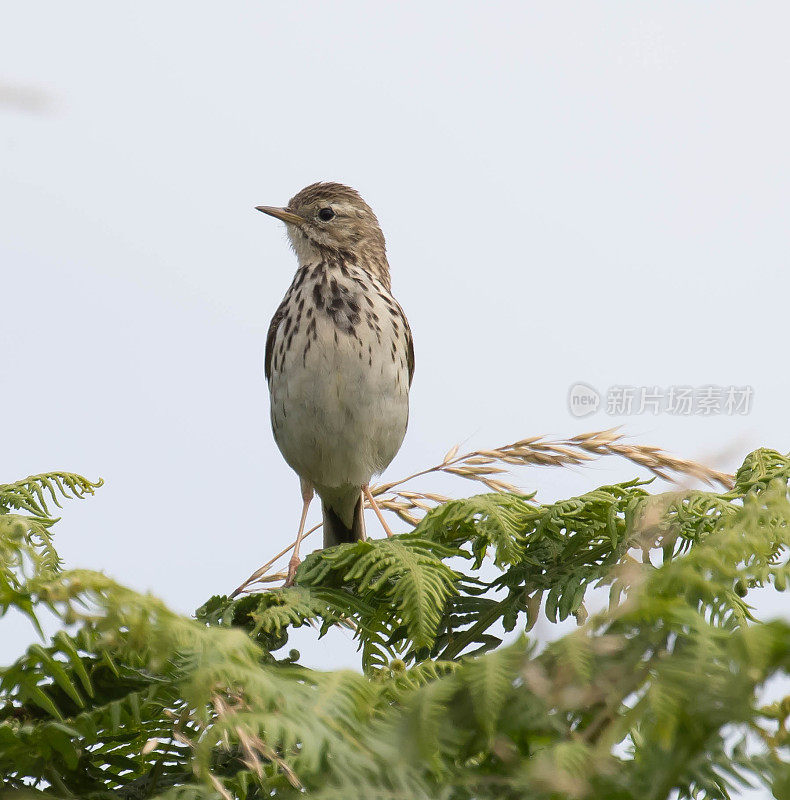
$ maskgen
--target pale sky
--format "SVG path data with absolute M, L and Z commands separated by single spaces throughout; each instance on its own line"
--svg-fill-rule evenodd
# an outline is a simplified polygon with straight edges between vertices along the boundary
M 0 482 L 60 468 L 107 480 L 93 499 L 65 504 L 55 541 L 67 565 L 99 569 L 188 613 L 213 593 L 228 592 L 295 536 L 300 508 L 298 481 L 279 455 L 270 431 L 263 358 L 266 329 L 296 267 L 281 226 L 253 210 L 256 204 L 280 204 L 313 180 L 338 180 L 356 187 L 376 210 L 387 238 L 395 293 L 409 316 L 417 350 L 409 432 L 387 480 L 434 463 L 457 441 L 469 449 L 499 445 L 534 434 L 564 437 L 621 423 L 634 440 L 732 469 L 757 445 L 789 450 L 787 375 L 790 185 L 787 4 L 779 2 L 499 2 L 369 3 L 41 2 L 5 3 L 0 13 L 0 408 L 3 424 Z M 595 415 L 579 420 L 567 411 L 567 390 L 578 380 L 594 386 L 751 386 L 755 395 L 749 415 Z M 515 480 L 547 501 L 641 474 L 634 467 L 613 461 L 571 472 L 525 469 Z M 296 636 L 306 663 L 326 667 L 358 663 L 344 633 L 318 643 Z M 0 661 L 9 662 L 33 636 L 26 622 L 3 619 Z M 445 481 L 418 485 L 466 495 L 476 487 Z M 767 616 L 785 611 L 778 595 L 762 607 Z

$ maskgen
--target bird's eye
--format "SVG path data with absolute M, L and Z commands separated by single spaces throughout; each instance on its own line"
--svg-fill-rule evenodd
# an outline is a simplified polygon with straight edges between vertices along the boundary
M 335 216 L 335 212 L 329 207 L 323 207 L 318 212 L 318 216 L 321 221 L 327 222 L 331 220 Z

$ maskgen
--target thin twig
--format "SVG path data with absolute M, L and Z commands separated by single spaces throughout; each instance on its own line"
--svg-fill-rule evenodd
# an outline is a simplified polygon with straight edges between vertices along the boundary
M 241 593 L 246 591 L 248 586 L 255 582 L 263 582 L 261 579 L 275 562 L 295 547 L 296 542 L 294 541 L 279 553 L 273 557 L 251 575 L 236 589 L 231 593 L 230 597 L 233 598 Z M 306 538 L 315 531 L 322 527 L 322 523 L 319 523 L 305 533 L 302 539 Z

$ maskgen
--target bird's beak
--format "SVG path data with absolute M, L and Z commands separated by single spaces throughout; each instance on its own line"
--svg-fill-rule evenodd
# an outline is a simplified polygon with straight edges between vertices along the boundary
M 304 218 L 292 212 L 285 208 L 264 206 L 259 206 L 255 209 L 288 223 L 299 225 L 305 222 Z

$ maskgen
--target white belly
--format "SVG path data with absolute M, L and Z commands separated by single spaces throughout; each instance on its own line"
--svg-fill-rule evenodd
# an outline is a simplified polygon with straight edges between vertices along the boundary
M 312 482 L 318 491 L 349 486 L 361 487 L 386 468 L 398 451 L 407 428 L 409 378 L 405 352 L 405 333 L 392 324 L 384 308 L 380 316 L 380 343 L 372 328 L 362 323 L 353 334 L 339 329 L 330 316 L 318 313 L 314 315 L 314 329 L 308 334 L 307 319 L 302 320 L 298 331 L 280 357 L 278 368 L 272 371 L 270 383 L 272 424 L 276 441 L 286 461 L 302 477 Z M 275 339 L 277 349 L 281 342 Z

